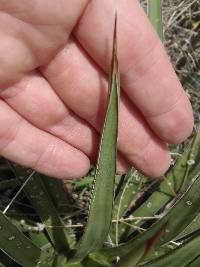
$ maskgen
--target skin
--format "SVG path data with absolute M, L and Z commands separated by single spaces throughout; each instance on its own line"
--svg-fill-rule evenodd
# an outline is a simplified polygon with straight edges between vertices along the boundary
M 131 165 L 150 176 L 160 176 L 167 170 L 170 164 L 170 157 L 166 143 L 177 144 L 183 141 L 191 134 L 193 127 L 193 115 L 190 103 L 173 69 L 166 52 L 139 4 L 136 0 L 56 0 L 0 0 L 0 35 L 1 39 L 0 58 L 0 154 L 11 160 L 51 176 L 62 178 L 72 178 L 81 177 L 87 173 L 91 163 L 95 163 L 97 154 L 99 139 L 106 107 L 106 99 L 112 42 L 112 36 L 115 10 L 118 14 L 118 51 L 121 79 L 121 93 L 117 165 L 119 172 L 124 172 Z

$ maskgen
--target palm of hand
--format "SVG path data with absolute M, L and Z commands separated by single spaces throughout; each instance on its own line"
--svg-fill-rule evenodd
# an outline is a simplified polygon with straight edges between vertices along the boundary
M 118 150 L 118 171 L 125 171 L 130 163 L 149 175 L 157 176 L 163 173 L 169 165 L 170 159 L 167 149 L 166 142 L 177 143 L 185 139 L 191 131 L 193 124 L 191 106 L 174 73 L 161 44 L 152 29 L 138 3 L 130 0 L 117 1 L 107 0 L 90 1 L 87 7 L 87 0 L 65 1 L 29 1 L 23 0 L 1 1 L 0 6 L 1 11 L 0 16 L 1 41 L 0 56 L 1 61 L 0 72 L 0 122 L 2 126 L 0 132 L 0 153 L 7 158 L 52 176 L 57 176 L 62 178 L 77 177 L 84 175 L 90 167 L 90 161 L 95 161 L 105 108 L 107 88 L 107 76 L 112 38 L 114 11 L 118 9 L 119 19 L 118 39 L 119 43 L 119 58 L 121 69 L 121 76 L 123 91 L 121 98 Z M 109 14 L 113 9 L 113 17 Z M 73 30 L 73 37 L 69 36 Z

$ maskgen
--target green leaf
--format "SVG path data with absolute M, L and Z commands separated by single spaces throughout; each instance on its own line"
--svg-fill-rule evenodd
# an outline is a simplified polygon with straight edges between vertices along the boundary
M 182 232 L 194 219 L 199 212 L 200 208 L 199 203 L 200 199 L 199 192 L 198 188 L 199 188 L 200 184 L 200 176 L 199 176 L 192 186 L 187 189 L 186 193 L 183 194 L 180 200 L 177 205 L 173 206 L 168 205 L 170 206 L 166 209 L 170 209 L 167 222 L 165 226 L 165 230 L 161 235 L 160 239 L 157 244 L 158 246 L 168 242 L 176 238 L 180 232 Z M 199 187 L 197 188 L 194 186 Z
M 21 267 L 20 265 L 15 262 L 7 255 L 0 250 L 0 267 Z
M 192 262 L 191 261 L 197 258 L 200 254 L 199 248 L 200 246 L 200 236 L 197 236 L 188 242 L 167 254 L 149 263 L 143 264 L 139 266 L 143 267 L 155 267 L 166 266 L 175 267 L 179 266 L 184 267 L 188 267 L 188 264 Z M 200 265 L 192 265 L 196 267 Z
M 193 139 L 191 151 L 190 155 L 189 160 L 192 164 L 189 165 L 188 172 L 188 177 L 190 181 L 199 171 L 200 169 L 200 136 L 200 123 L 197 128 L 195 137 Z M 186 179 L 187 181 L 187 176 Z
M 154 260 L 154 259 L 162 256 L 166 254 L 171 252 L 173 250 L 177 248 L 177 244 L 179 244 L 180 243 L 172 242 L 174 243 L 170 242 L 161 246 L 156 246 L 156 249 L 153 244 L 150 249 L 149 251 L 148 249 L 148 252 L 142 259 L 143 262 L 148 262 Z
M 125 175 L 124 182 L 121 186 L 121 189 L 115 200 L 114 205 L 113 214 L 113 218 L 114 220 L 119 219 L 125 214 L 133 200 L 135 195 L 139 192 L 144 181 L 144 176 L 137 172 L 136 170 L 132 169 Z
M 111 79 L 109 87 L 109 99 L 107 111 L 101 140 L 98 160 L 94 182 L 90 207 L 90 209 L 85 231 L 81 240 L 80 241 L 75 255 L 73 261 L 80 261 L 89 253 L 100 249 L 107 238 L 111 223 L 114 192 L 114 185 L 116 169 L 116 149 L 117 139 L 118 117 L 119 88 L 119 78 L 116 47 L 116 23 L 115 28 L 113 51 Z
M 66 187 L 64 187 L 63 181 L 58 179 L 52 178 L 42 175 L 41 175 L 46 188 L 52 200 L 55 207 L 59 213 L 64 213 L 65 215 L 71 211 L 70 205 L 68 204 L 72 204 L 72 197 L 70 197 Z
M 171 200 L 176 197 L 175 194 L 184 189 L 187 184 L 191 181 L 193 177 L 195 177 L 200 170 L 200 127 L 199 127 L 196 134 L 181 157 L 176 163 L 174 167 L 169 171 L 165 179 L 161 183 L 157 191 L 154 191 L 152 195 L 135 211 L 132 214 L 133 217 L 152 217 L 160 210 Z M 133 225 L 138 226 L 142 225 L 144 222 L 144 220 L 139 220 L 132 223 Z M 129 235 L 134 231 L 129 226 Z M 195 162 L 195 164 L 188 164 L 188 162 Z
M 67 267 L 68 266 L 67 263 L 67 258 L 63 255 L 56 255 L 54 259 L 54 261 L 52 265 L 52 267 Z M 77 267 L 79 267 L 78 265 Z
M 109 257 L 117 256 L 121 257 L 127 255 L 134 259 L 134 254 L 138 247 L 145 243 L 148 248 L 148 242 L 151 238 L 155 238 L 156 234 L 160 236 L 157 244 L 161 246 L 169 241 L 173 240 L 195 217 L 198 212 L 199 212 L 200 208 L 199 204 L 200 200 L 199 188 L 200 186 L 200 176 L 197 176 L 192 182 L 190 186 L 186 192 L 180 194 L 180 195 L 174 204 L 173 201 L 165 210 L 163 215 L 161 219 L 154 223 L 148 230 L 143 233 L 138 235 L 126 243 L 122 244 L 117 247 L 110 248 L 106 248 L 101 252 L 106 256 L 111 256 Z
M 163 41 L 164 37 L 163 30 L 163 21 L 162 10 L 162 6 L 163 0 L 148 0 L 148 6 L 147 4 L 148 10 L 148 16 L 151 22 L 158 34 L 161 40 Z
M 198 214 L 191 223 L 191 224 L 188 225 L 176 238 L 176 240 L 185 239 L 190 236 L 194 233 L 198 231 L 199 231 L 200 227 L 200 214 Z
M 9 219 L 1 212 L 0 213 L 0 249 L 15 261 L 23 266 L 28 267 L 36 267 L 41 258 L 42 253 L 41 249 L 34 245 L 25 235 L 21 233 L 15 225 L 11 223 Z
M 125 257 L 120 260 L 116 265 L 115 267 L 132 267 L 137 266 L 137 264 L 143 256 L 145 253 L 146 248 L 146 244 L 144 244 L 140 246 L 134 251 L 134 254 L 130 255 L 129 254 Z
M 42 178 L 38 173 L 35 173 L 25 187 L 24 191 L 34 207 L 41 219 L 44 225 L 50 239 L 55 248 L 59 251 L 63 251 L 67 252 L 69 249 L 69 245 L 67 237 L 68 235 L 61 218 L 59 216 L 50 196 L 49 195 Z M 24 178 L 32 170 L 26 169 L 17 165 L 13 164 L 14 171 L 18 177 Z
M 187 267 L 196 267 L 200 266 L 200 256 L 197 257 L 197 258 L 189 263 Z
M 71 207 L 70 208 L 70 203 L 72 206 L 72 196 L 71 198 L 66 188 L 64 188 L 64 185 L 62 180 L 60 180 L 42 175 L 42 179 L 46 188 L 57 211 L 57 213 L 62 214 L 66 216 L 68 214 L 73 211 Z M 67 238 L 68 243 L 71 249 L 74 249 L 76 242 L 75 234 L 72 228 L 69 228 L 64 230 L 65 233 Z M 64 223 L 63 221 L 62 224 Z
M 146 178 L 136 170 L 132 168 L 125 176 L 123 181 L 120 187 L 120 190 L 116 197 L 114 202 L 113 215 L 113 220 L 117 220 L 116 221 L 112 226 L 111 230 L 109 234 L 110 235 L 112 240 L 113 240 L 117 245 L 119 241 L 119 237 L 123 234 L 124 224 L 120 221 L 126 213 L 128 210 L 130 206 L 134 204 L 134 199 L 141 188 Z
M 47 248 L 43 251 L 45 251 L 45 256 L 43 256 L 38 263 L 39 264 L 35 267 L 53 267 L 53 264 L 56 256 L 58 255 L 56 251 L 51 248 L 53 247 L 48 247 L 50 248 Z
M 105 257 L 99 254 L 94 254 L 96 253 L 92 254 L 83 261 L 83 265 L 86 267 L 112 267 L 112 264 L 109 263 Z
M 49 242 L 47 237 L 44 232 L 33 232 L 30 230 L 29 229 L 28 236 L 35 245 L 39 247 L 45 247 L 52 244 L 49 243 Z

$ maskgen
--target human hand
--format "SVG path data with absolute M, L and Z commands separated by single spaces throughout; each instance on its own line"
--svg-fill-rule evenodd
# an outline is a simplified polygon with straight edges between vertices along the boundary
M 118 14 L 118 54 L 122 88 L 120 108 L 117 170 L 123 173 L 131 164 L 149 176 L 160 176 L 166 171 L 170 164 L 170 158 L 166 143 L 178 144 L 188 137 L 193 127 L 193 118 L 191 106 L 187 97 L 176 76 L 163 47 L 139 4 L 136 0 L 60 0 L 56 1 L 48 0 L 0 0 L 0 25 L 1 35 L 0 58 L 0 154 L 11 160 L 51 176 L 62 178 L 80 177 L 86 174 L 90 167 L 90 162 L 95 162 L 97 154 L 99 138 L 103 122 L 106 107 L 107 85 L 112 45 L 112 36 L 115 10 Z

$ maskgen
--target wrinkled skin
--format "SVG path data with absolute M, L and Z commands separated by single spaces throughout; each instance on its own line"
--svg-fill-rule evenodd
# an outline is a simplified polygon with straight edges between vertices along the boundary
M 118 14 L 118 53 L 120 68 L 122 92 L 121 93 L 117 165 L 119 172 L 124 172 L 131 164 L 149 176 L 160 176 L 166 171 L 170 163 L 170 158 L 167 143 L 177 144 L 186 139 L 191 133 L 193 126 L 193 116 L 190 103 L 175 74 L 165 50 L 162 45 L 139 4 L 136 0 L 56 0 L 0 0 L 0 33 L 1 37 L 0 58 L 0 154 L 11 160 L 51 176 L 55 176 L 59 178 L 72 178 L 84 176 L 89 169 L 91 163 L 95 163 L 97 154 L 99 139 L 105 112 L 109 67 L 115 10 Z

